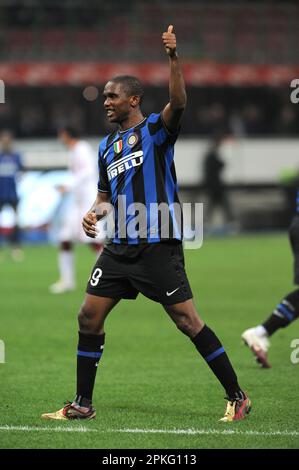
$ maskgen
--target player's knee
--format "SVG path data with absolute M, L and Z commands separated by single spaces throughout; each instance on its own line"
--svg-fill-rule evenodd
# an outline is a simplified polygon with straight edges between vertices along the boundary
M 193 337 L 196 332 L 197 332 L 197 328 L 195 319 L 191 316 L 184 313 L 180 313 L 182 314 L 177 315 L 175 321 L 177 327 L 181 332 L 190 337 Z
M 84 304 L 83 304 L 80 309 L 78 316 L 78 318 L 79 330 L 83 333 L 89 333 L 93 334 L 95 332 L 96 335 L 95 329 L 96 329 L 94 324 L 95 322 L 95 313 L 89 307 Z

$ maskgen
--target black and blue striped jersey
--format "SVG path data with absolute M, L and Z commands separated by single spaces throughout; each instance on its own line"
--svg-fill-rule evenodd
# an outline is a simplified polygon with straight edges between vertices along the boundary
M 178 195 L 178 190 L 174 159 L 174 145 L 178 136 L 178 131 L 171 135 L 164 124 L 161 113 L 157 115 L 153 113 L 135 126 L 124 131 L 115 131 L 101 141 L 99 149 L 99 172 L 98 191 L 109 193 L 114 210 L 115 224 L 115 235 L 111 242 L 119 244 L 133 244 L 158 242 L 165 239 L 182 240 L 182 213 Z M 140 225 L 136 222 L 140 213 L 140 204 L 144 209 L 144 218 L 146 218 L 146 227 L 141 230 Z M 167 216 L 157 208 L 162 204 L 167 210 Z

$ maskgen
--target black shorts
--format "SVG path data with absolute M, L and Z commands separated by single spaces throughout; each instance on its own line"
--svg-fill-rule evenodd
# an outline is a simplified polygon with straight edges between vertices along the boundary
M 87 287 L 87 293 L 98 296 L 114 298 L 135 299 L 139 292 L 151 299 L 164 305 L 171 305 L 185 301 L 193 297 L 184 266 L 184 256 L 182 244 L 176 244 L 168 242 L 161 242 L 135 246 L 119 246 L 115 244 L 107 245 L 94 266 Z
M 293 254 L 294 258 L 294 284 L 299 285 L 299 215 L 298 215 L 293 218 L 289 231 L 290 240 Z

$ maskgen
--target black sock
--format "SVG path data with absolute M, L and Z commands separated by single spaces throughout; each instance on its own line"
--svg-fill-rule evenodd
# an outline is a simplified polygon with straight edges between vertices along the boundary
M 236 374 L 222 345 L 217 337 L 211 329 L 205 325 L 203 328 L 192 340 L 198 351 L 206 361 L 213 372 L 221 383 L 230 399 L 237 398 L 244 398 L 244 395 L 238 383 Z
M 271 314 L 270 316 L 262 325 L 266 330 L 269 336 L 273 335 L 278 329 L 288 326 L 294 320 L 299 317 L 299 289 L 298 289 L 287 295 Z
M 79 332 L 79 336 L 77 356 L 77 394 L 75 400 L 79 405 L 88 407 L 92 402 L 92 397 L 96 374 L 99 361 L 103 352 L 105 338 L 105 334 L 100 335 L 86 334 Z

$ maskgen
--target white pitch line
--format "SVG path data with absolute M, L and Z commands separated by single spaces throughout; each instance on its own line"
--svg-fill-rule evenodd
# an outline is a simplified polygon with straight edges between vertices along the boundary
M 64 427 L 55 426 L 57 427 L 52 427 L 26 426 L 1 425 L 3 426 L 0 426 L 0 432 L 3 431 L 11 431 L 32 432 L 43 432 L 41 431 L 52 432 L 99 432 L 96 430 L 89 429 L 87 428 L 82 426 L 78 427 L 72 427 L 68 426 Z
M 224 430 L 212 429 L 141 429 L 137 428 L 109 429 L 103 430 L 97 429 L 93 429 L 82 426 L 77 427 L 65 426 L 58 426 L 54 427 L 46 426 L 41 427 L 37 426 L 24 426 L 2 425 L 0 427 L 0 431 L 41 432 L 66 432 L 99 433 L 120 433 L 151 434 L 163 434 L 186 435 L 217 435 L 228 436 L 233 435 L 256 436 L 290 436 L 294 437 L 299 436 L 299 431 L 295 430 L 261 431 L 225 429 Z
M 245 431 L 229 429 L 222 430 L 212 429 L 149 429 L 119 429 L 115 432 L 132 433 L 143 433 L 176 434 L 199 435 L 232 435 L 265 436 L 299 436 L 299 431 L 290 431 L 286 430 L 282 431 L 250 431 L 252 430 Z

